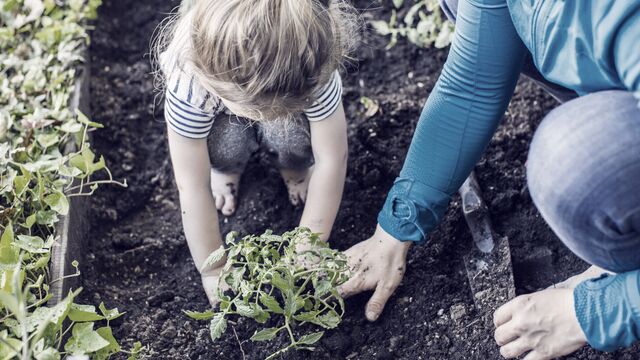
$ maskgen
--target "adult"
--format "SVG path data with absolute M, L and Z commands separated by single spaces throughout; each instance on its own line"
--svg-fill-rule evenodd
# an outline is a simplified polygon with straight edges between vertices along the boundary
M 438 225 L 449 202 L 482 155 L 506 109 L 521 71 L 527 71 L 561 101 L 561 105 L 548 114 L 535 133 L 528 156 L 527 181 L 531 197 L 545 220 L 567 247 L 594 267 L 558 287 L 518 297 L 499 308 L 494 315 L 496 341 L 504 358 L 514 358 L 526 353 L 525 360 L 548 359 L 570 353 L 588 343 L 594 348 L 606 351 L 629 346 L 640 338 L 640 106 L 640 0 L 459 0 L 440 0 L 445 13 L 456 21 L 456 33 L 443 71 L 424 108 L 400 176 L 396 180 L 378 217 L 378 226 L 373 236 L 347 250 L 355 274 L 340 290 L 347 296 L 367 290 L 375 290 L 366 307 L 366 318 L 375 321 L 404 275 L 406 256 L 411 244 L 424 242 L 434 227 Z

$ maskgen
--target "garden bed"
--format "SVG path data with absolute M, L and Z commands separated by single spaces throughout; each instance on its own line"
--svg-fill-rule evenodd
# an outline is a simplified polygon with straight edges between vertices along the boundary
M 106 0 L 101 8 L 90 51 L 92 59 L 92 107 L 95 120 L 106 125 L 106 130 L 95 133 L 94 146 L 106 156 L 116 178 L 127 178 L 130 187 L 101 190 L 91 202 L 91 237 L 83 267 L 84 299 L 91 303 L 105 302 L 127 311 L 127 315 L 112 323 L 117 338 L 137 338 L 149 347 L 150 359 L 242 359 L 240 341 L 250 338 L 257 326 L 251 321 L 239 321 L 230 332 L 213 344 L 206 323 L 188 319 L 181 310 L 207 310 L 207 303 L 196 268 L 191 260 L 182 229 L 177 192 L 168 155 L 162 109 L 157 100 L 148 57 L 150 37 L 158 22 L 178 3 L 158 0 Z M 443 224 L 434 232 L 428 245 L 411 249 L 405 279 L 377 323 L 368 323 L 362 312 L 370 293 L 347 300 L 347 313 L 341 326 L 325 335 L 315 352 L 287 353 L 286 359 L 498 359 L 490 314 L 479 314 L 474 308 L 462 258 L 472 242 L 456 199 Z M 331 240 L 333 246 L 342 250 L 371 235 L 385 195 L 401 167 L 421 109 L 446 57 L 446 50 L 420 49 L 403 41 L 387 52 L 385 38 L 368 34 L 356 55 L 359 60 L 344 77 L 345 103 L 349 125 L 349 167 L 345 194 Z M 587 267 L 562 246 L 537 213 L 527 193 L 524 166 L 529 142 L 538 123 L 557 103 L 531 82 L 524 80 L 518 85 L 517 93 L 477 172 L 498 233 L 510 237 L 516 286 L 519 294 L 544 288 Z M 256 157 L 243 177 L 237 214 L 229 218 L 221 217 L 222 232 L 260 233 L 268 227 L 279 233 L 294 228 L 302 210 L 289 205 L 286 190 L 276 171 L 267 166 L 264 158 Z M 284 341 L 271 344 L 242 342 L 247 359 L 260 359 L 280 348 Z M 389 5 L 366 0 L 356 2 L 368 18 L 388 18 Z M 580 359 L 632 359 L 633 351 L 604 355 L 585 349 L 572 357 Z M 363 95 L 380 103 L 381 112 L 368 119 L 359 100 Z

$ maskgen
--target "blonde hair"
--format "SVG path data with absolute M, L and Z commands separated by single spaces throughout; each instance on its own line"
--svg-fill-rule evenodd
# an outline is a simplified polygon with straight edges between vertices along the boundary
M 271 120 L 290 117 L 312 104 L 315 94 L 328 82 L 333 74 L 349 56 L 358 37 L 359 24 L 353 8 L 344 0 L 184 0 L 180 13 L 175 15 L 162 25 L 153 45 L 157 63 L 163 53 L 162 63 L 172 63 L 182 67 L 188 67 L 202 86 L 224 100 L 242 108 L 243 115 L 255 120 Z M 162 72 L 158 71 L 159 78 L 163 82 Z

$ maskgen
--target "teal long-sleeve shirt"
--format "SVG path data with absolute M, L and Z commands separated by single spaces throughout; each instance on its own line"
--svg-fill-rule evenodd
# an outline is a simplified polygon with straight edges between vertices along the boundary
M 640 101 L 640 0 L 460 0 L 457 11 L 456 32 L 447 61 L 441 75 L 425 105 L 400 176 L 396 180 L 378 217 L 378 222 L 383 229 L 398 240 L 422 242 L 441 220 L 452 196 L 459 188 L 482 155 L 501 119 L 512 95 L 527 51 L 531 53 L 534 63 L 542 75 L 548 80 L 573 90 L 582 95 L 598 91 L 617 89 L 631 91 Z M 615 337 L 598 334 L 602 350 L 628 343 L 615 344 Z M 640 309 L 640 300 L 633 294 L 624 293 L 619 299 L 634 303 L 633 308 Z M 591 320 L 599 314 L 582 313 L 581 323 Z M 616 320 L 601 318 L 605 325 L 590 328 L 611 328 L 607 324 Z M 640 323 L 640 313 L 631 318 Z M 591 308 L 597 309 L 597 304 L 590 299 Z M 625 324 L 620 324 L 620 331 L 624 331 Z

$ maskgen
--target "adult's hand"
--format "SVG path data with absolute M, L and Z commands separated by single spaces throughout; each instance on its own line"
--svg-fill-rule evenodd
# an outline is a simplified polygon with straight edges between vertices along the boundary
M 387 301 L 394 292 L 402 280 L 406 266 L 406 256 L 412 242 L 400 242 L 387 233 L 378 225 L 375 233 L 372 237 L 353 246 L 345 252 L 348 257 L 350 269 L 352 270 L 352 276 L 349 281 L 342 285 L 339 290 L 343 297 L 348 297 L 369 290 L 374 290 L 374 293 L 366 305 L 365 316 L 370 321 L 377 320 Z
M 547 289 L 536 293 L 520 296 L 512 300 L 501 307 L 494 313 L 495 339 L 500 348 L 501 355 L 506 358 L 516 358 L 528 352 L 524 360 L 547 360 L 572 353 L 586 344 L 586 338 L 579 324 L 574 310 L 573 289 Z

